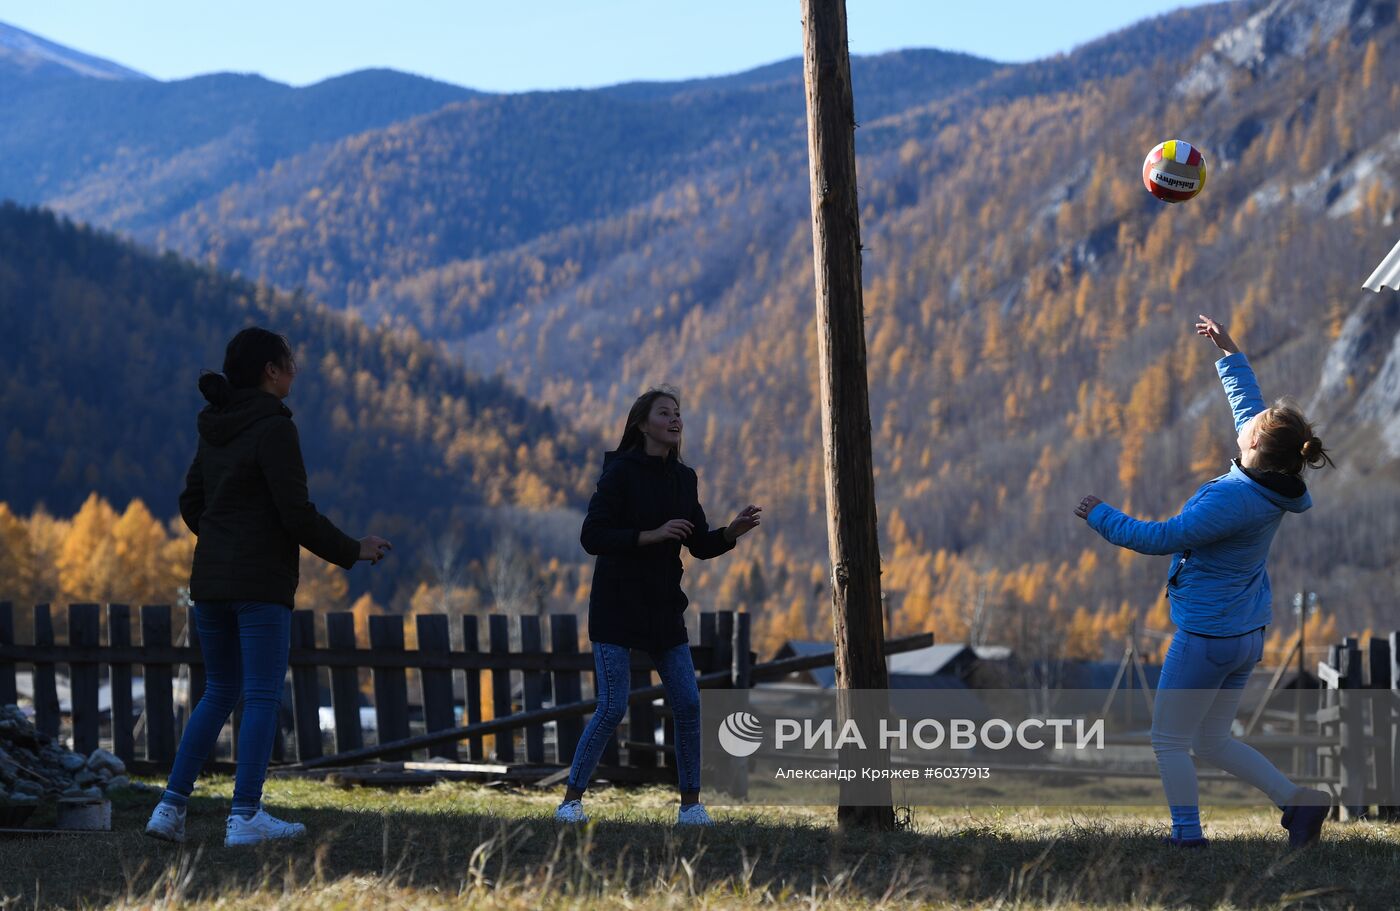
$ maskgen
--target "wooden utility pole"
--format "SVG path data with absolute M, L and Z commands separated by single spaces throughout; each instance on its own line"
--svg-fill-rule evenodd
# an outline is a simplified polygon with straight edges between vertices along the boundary
M 854 138 L 855 123 L 844 0 L 801 0 L 804 26 L 804 67 L 807 108 L 828 538 L 832 573 L 836 684 L 840 690 L 888 688 L 879 580 L 880 564 L 873 477 L 862 292 L 861 255 Z M 840 806 L 837 819 L 842 826 L 893 828 L 894 820 L 888 782 L 881 787 L 884 806 Z M 861 783 L 862 794 L 871 795 L 871 784 Z M 851 791 L 842 783 L 843 797 Z

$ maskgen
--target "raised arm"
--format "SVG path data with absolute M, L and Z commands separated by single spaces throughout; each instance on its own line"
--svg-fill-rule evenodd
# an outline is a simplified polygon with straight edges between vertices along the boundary
M 1266 407 L 1254 373 L 1246 358 L 1223 326 L 1213 319 L 1202 314 L 1196 326 L 1197 334 L 1208 338 L 1225 354 L 1215 364 L 1231 408 L 1236 431 Z

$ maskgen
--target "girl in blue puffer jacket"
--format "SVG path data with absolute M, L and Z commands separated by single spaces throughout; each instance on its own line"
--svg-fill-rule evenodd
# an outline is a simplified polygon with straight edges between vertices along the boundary
M 1199 816 L 1197 782 L 1188 747 L 1199 757 L 1262 789 L 1284 812 L 1281 824 L 1289 831 L 1290 847 L 1300 847 L 1317 839 L 1331 802 L 1328 793 L 1295 785 L 1258 752 L 1230 736 L 1246 680 L 1261 657 L 1265 628 L 1271 620 L 1271 590 L 1265 566 L 1270 544 L 1285 514 L 1308 510 L 1312 502 L 1301 476 L 1304 468 L 1333 464 L 1298 407 L 1284 400 L 1266 408 L 1250 365 L 1222 326 L 1202 314 L 1195 332 L 1210 339 L 1226 354 L 1215 363 L 1233 412 L 1240 454 L 1226 474 L 1204 484 L 1172 519 L 1158 522 L 1136 520 L 1092 496 L 1083 497 L 1075 512 L 1109 542 L 1146 554 L 1173 554 L 1166 588 L 1176 629 L 1164 663 L 1153 713 L 1152 740 L 1172 817 L 1171 845 L 1205 847 Z

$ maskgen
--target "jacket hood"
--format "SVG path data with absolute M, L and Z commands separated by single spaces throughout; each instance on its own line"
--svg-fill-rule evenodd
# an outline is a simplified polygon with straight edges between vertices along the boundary
M 292 413 L 277 397 L 260 389 L 240 389 L 231 391 L 221 404 L 212 400 L 198 415 L 197 424 L 199 435 L 213 446 L 225 446 L 250 426 L 266 418 L 280 415 L 290 418 Z
M 1262 472 L 1243 468 L 1237 460 L 1232 462 L 1229 476 L 1250 485 L 1253 489 L 1279 508 L 1289 512 L 1301 513 L 1312 507 L 1311 499 L 1305 484 L 1301 478 L 1278 472 Z

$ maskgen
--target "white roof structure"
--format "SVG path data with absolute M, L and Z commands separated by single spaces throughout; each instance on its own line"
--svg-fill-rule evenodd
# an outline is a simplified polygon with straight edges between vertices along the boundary
M 1379 292 L 1385 288 L 1400 290 L 1400 242 L 1397 243 L 1362 286 L 1366 289 Z
M 886 657 L 889 674 L 903 674 L 929 676 L 935 675 L 947 669 L 951 663 L 960 658 L 977 657 L 966 644 L 956 643 L 952 644 L 939 644 L 908 652 L 894 654 Z

